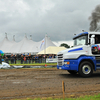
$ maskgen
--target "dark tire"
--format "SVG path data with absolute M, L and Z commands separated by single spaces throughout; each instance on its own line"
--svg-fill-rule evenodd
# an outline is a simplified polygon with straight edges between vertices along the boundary
M 69 70 L 68 71 L 69 73 L 73 75 L 77 74 L 77 71 Z
M 83 77 L 90 77 L 93 73 L 93 66 L 90 62 L 86 61 L 85 61 L 81 63 L 79 67 L 79 74 Z

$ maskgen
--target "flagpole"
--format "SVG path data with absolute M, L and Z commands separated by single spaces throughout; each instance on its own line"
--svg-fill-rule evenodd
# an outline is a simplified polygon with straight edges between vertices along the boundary
M 45 61 L 46 64 L 46 41 L 47 33 L 45 36 L 45 40 L 44 49 Z

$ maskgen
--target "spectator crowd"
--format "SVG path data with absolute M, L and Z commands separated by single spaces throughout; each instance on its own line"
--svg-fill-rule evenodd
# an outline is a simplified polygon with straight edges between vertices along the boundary
M 46 62 L 46 58 L 55 58 L 58 57 L 54 54 L 50 54 L 42 55 L 44 54 L 38 55 L 33 55 L 29 54 L 25 55 L 27 54 L 15 55 L 13 54 L 9 55 L 9 56 L 4 54 L 3 57 L 0 53 L 0 63 L 2 63 L 2 61 L 3 61 L 9 64 L 9 63 L 14 64 L 18 63 L 25 64 L 38 63 L 45 63 Z

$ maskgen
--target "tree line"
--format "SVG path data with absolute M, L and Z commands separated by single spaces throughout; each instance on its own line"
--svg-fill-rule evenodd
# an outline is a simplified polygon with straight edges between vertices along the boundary
M 62 46 L 66 48 L 70 48 L 70 46 L 68 44 L 64 43 L 63 43 L 59 46 Z M 73 47 L 72 45 L 71 47 Z

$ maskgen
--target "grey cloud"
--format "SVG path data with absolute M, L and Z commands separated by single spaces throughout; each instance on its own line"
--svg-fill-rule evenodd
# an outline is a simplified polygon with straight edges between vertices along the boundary
M 88 18 L 90 15 L 92 11 L 99 2 L 99 0 L 90 0 L 86 1 L 82 0 L 77 0 L 75 3 L 75 0 L 69 0 L 71 1 L 65 0 L 25 0 L 17 0 L 17 3 L 16 4 L 16 0 L 7 0 L 9 1 L 4 0 L 0 0 L 1 3 L 5 4 L 4 11 L 3 10 L 1 11 L 0 9 L 0 34 L 1 40 L 4 36 L 6 31 L 8 34 L 8 36 L 11 41 L 14 34 L 15 36 L 15 40 L 18 41 L 20 41 L 24 36 L 26 32 L 28 39 L 30 35 L 32 35 L 33 41 L 39 41 L 43 39 L 46 33 L 50 36 L 51 40 L 56 41 L 60 41 L 71 40 L 74 34 L 77 33 L 81 32 L 83 29 L 87 31 L 89 30 L 89 22 Z M 11 1 L 13 2 L 10 2 Z M 19 1 L 19 4 L 18 2 Z

